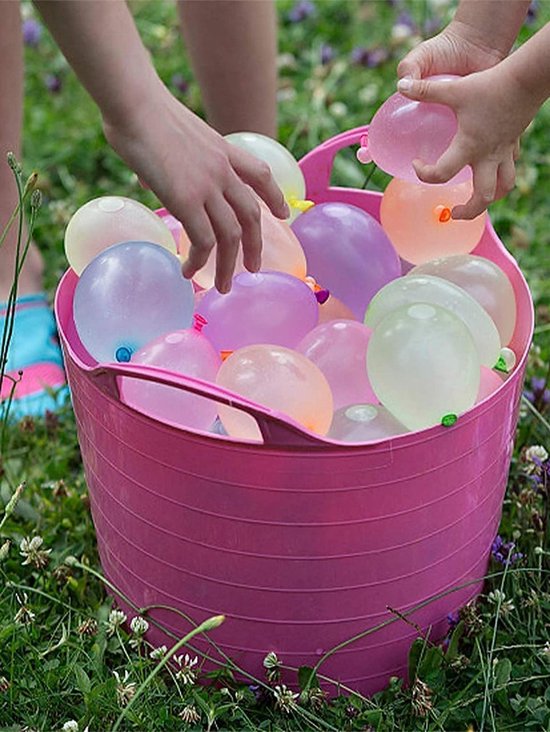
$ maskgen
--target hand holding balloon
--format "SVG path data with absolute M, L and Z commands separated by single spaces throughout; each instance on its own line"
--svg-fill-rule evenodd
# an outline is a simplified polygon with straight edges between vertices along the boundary
M 473 219 L 485 210 L 490 203 L 503 197 L 514 187 L 518 139 L 535 115 L 542 101 L 520 86 L 509 71 L 511 57 L 494 67 L 465 77 L 448 80 L 417 80 L 402 78 L 398 83 L 398 91 L 412 100 L 418 100 L 445 105 L 456 114 L 458 125 L 457 134 L 436 162 L 419 158 L 414 165 L 418 178 L 427 183 L 445 183 L 466 165 L 470 165 L 473 172 L 473 192 L 467 203 L 453 207 L 452 218 Z

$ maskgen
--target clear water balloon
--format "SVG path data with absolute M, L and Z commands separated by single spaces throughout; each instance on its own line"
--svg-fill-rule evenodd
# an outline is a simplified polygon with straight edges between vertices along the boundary
M 327 433 L 331 423 L 333 411 L 333 399 L 329 384 L 320 370 L 302 354 L 280 346 L 270 345 L 253 345 L 236 351 L 221 365 L 216 382 L 221 386 L 259 404 L 287 415 L 309 430 L 322 435 Z M 241 411 L 224 405 L 219 405 L 219 416 L 228 434 L 242 439 L 261 440 L 261 433 L 254 419 Z
M 306 255 L 308 272 L 335 297 L 351 310 L 356 318 L 362 321 L 368 304 L 376 292 L 383 286 L 401 274 L 401 265 L 394 247 L 376 219 L 356 206 L 338 202 L 320 203 L 296 219 L 292 225 Z
M 399 307 L 417 302 L 436 304 L 452 312 L 460 318 L 468 328 L 475 342 L 482 364 L 490 368 L 496 364 L 500 350 L 500 338 L 494 322 L 480 304 L 463 289 L 444 279 L 429 275 L 411 274 L 393 281 L 379 291 L 369 305 L 365 318 L 365 324 L 370 328 L 375 328 L 386 315 Z
M 129 361 L 133 353 L 164 333 L 187 328 L 191 325 L 194 302 L 192 284 L 182 277 L 179 259 L 159 245 L 147 242 L 126 242 L 111 247 L 101 253 L 85 268 L 76 286 L 73 305 L 75 326 L 83 344 L 93 358 L 100 362 Z
M 268 164 L 270 168 L 275 181 L 281 190 L 295 217 L 300 213 L 302 203 L 305 199 L 306 189 L 305 179 L 297 162 L 291 153 L 279 142 L 267 136 L 252 132 L 239 132 L 226 135 L 225 139 L 232 144 L 244 150 Z
M 378 401 L 370 385 L 365 367 L 365 361 L 371 330 L 358 322 L 347 320 L 338 320 L 318 325 L 301 340 L 296 349 L 317 365 L 327 379 L 333 393 L 334 410 L 346 405 L 358 403 L 377 403 Z
M 384 439 L 408 432 L 407 428 L 396 419 L 386 408 L 379 404 L 375 405 L 370 404 L 356 404 L 344 406 L 335 411 L 329 432 L 327 436 L 332 439 L 348 443 L 361 443 Z
M 65 233 L 65 252 L 70 265 L 76 273 L 80 274 L 93 258 L 106 248 L 114 244 L 131 241 L 146 241 L 158 244 L 176 255 L 176 245 L 170 230 L 161 218 L 145 206 L 137 201 L 121 196 L 104 196 L 90 201 L 77 210 L 68 223 Z
M 429 185 L 409 182 L 394 178 L 388 185 L 383 195 L 380 211 L 380 219 L 383 227 L 400 256 L 407 261 L 414 264 L 420 264 L 438 257 L 469 253 L 474 249 L 482 236 L 486 220 L 486 212 L 471 220 L 456 220 L 451 218 L 451 211 L 455 205 L 465 203 L 470 197 L 473 185 L 469 182 L 457 184 Z
M 492 318 L 499 332 L 502 346 L 508 346 L 515 330 L 517 307 L 513 286 L 506 275 L 499 266 L 486 258 L 474 255 L 459 255 L 439 258 L 412 269 L 411 274 L 427 274 L 437 276 L 448 280 L 461 287 L 477 300 Z
M 210 428 L 217 416 L 217 406 L 216 402 L 180 389 L 143 380 L 123 377 L 120 385 L 122 401 L 136 410 L 159 420 L 192 429 L 206 430 Z M 146 345 L 132 356 L 132 363 L 157 367 L 176 374 L 181 374 L 207 381 L 214 382 L 221 363 L 220 357 L 208 340 L 200 331 L 198 326 L 188 329 L 168 333 Z
M 384 406 L 410 430 L 420 430 L 440 423 L 446 418 L 455 418 L 473 405 L 478 394 L 480 379 L 480 362 L 476 346 L 468 329 L 458 317 L 437 305 L 421 303 L 402 307 L 388 314 L 372 332 L 367 353 L 367 369 L 373 391 Z
M 207 320 L 204 333 L 219 351 L 231 351 L 257 343 L 269 343 L 293 348 L 318 322 L 318 306 L 316 296 L 303 281 L 284 273 L 263 271 L 255 274 L 245 272 L 234 277 L 231 292 L 222 295 L 215 289 L 209 290 L 198 303 L 197 312 Z

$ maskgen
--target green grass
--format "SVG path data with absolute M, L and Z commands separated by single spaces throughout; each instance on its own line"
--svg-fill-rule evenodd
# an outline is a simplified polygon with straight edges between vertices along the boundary
M 10 541 L 0 562 L 0 729 L 58 730 L 71 718 L 92 731 L 112 729 L 119 719 L 120 729 L 178 730 L 187 728 L 180 713 L 193 709 L 200 718 L 188 728 L 264 730 L 499 730 L 550 730 L 550 582 L 550 556 L 545 535 L 550 530 L 548 484 L 534 485 L 524 450 L 535 444 L 550 446 L 547 406 L 541 418 L 525 405 L 519 425 L 500 533 L 507 540 L 514 540 L 524 558 L 506 567 L 493 562 L 484 595 L 475 608 L 465 611 L 450 639 L 447 653 L 420 640 L 411 651 L 411 688 L 396 680 L 370 701 L 344 695 L 328 704 L 311 689 L 285 710 L 277 704 L 267 675 L 253 682 L 257 689 L 237 683 L 229 666 L 209 687 L 188 684 L 129 643 L 137 638 L 118 627 L 109 635 L 108 620 L 111 606 L 100 571 L 73 416 L 69 409 L 45 421 L 25 421 L 8 429 L 0 463 L 0 503 L 6 504 L 20 483 L 26 483 L 14 512 L 0 524 L 0 546 Z M 331 135 L 368 121 L 382 100 L 394 90 L 396 60 L 406 52 L 406 44 L 392 47 L 388 39 L 398 11 L 385 2 L 360 3 L 325 0 L 316 4 L 316 15 L 294 25 L 286 19 L 291 3 L 280 2 L 280 50 L 286 61 L 281 70 L 280 134 L 298 158 Z M 25 160 L 27 169 L 36 168 L 44 198 L 35 233 L 47 262 L 46 283 L 51 294 L 66 265 L 62 249 L 63 228 L 76 208 L 94 196 L 109 193 L 128 195 L 155 207 L 154 196 L 140 188 L 135 177 L 108 148 L 102 135 L 98 113 L 45 33 L 37 48 L 26 48 Z M 525 135 L 516 191 L 490 209 L 495 226 L 527 276 L 537 308 L 537 330 L 528 368 L 528 378 L 548 379 L 550 360 L 550 160 L 548 145 L 550 108 L 546 105 Z M 132 3 L 139 27 L 166 84 L 179 72 L 191 83 L 181 100 L 200 112 L 200 99 L 177 32 L 174 6 L 169 2 Z M 365 174 L 349 151 L 338 156 L 334 175 L 336 181 L 361 187 Z M 388 60 L 375 69 L 350 63 L 350 53 L 357 45 L 388 50 Z M 31 536 L 43 536 L 42 550 L 51 551 L 24 565 L 19 542 Z M 431 17 L 429 2 L 404 2 L 420 26 Z M 127 671 L 126 699 L 140 689 L 130 707 L 122 705 L 114 672 L 122 679 Z M 51 95 L 43 84 L 46 73 L 59 74 L 63 90 Z M 550 4 L 543 2 L 536 25 L 522 31 L 523 40 L 550 17 Z M 335 59 L 323 67 L 319 62 L 321 45 L 331 44 Z M 382 189 L 388 179 L 376 170 L 368 187 Z

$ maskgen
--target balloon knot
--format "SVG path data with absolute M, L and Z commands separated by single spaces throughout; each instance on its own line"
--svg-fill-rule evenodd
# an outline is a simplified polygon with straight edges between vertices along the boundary
M 497 371 L 508 374 L 509 370 L 508 366 L 506 362 L 506 361 L 503 356 L 499 356 L 499 357 L 496 363 L 493 368 Z
M 131 359 L 132 353 L 131 349 L 125 346 L 122 346 L 116 349 L 115 356 L 116 361 L 122 363 L 128 363 Z
M 453 413 L 449 413 L 449 414 L 444 415 L 442 419 L 441 418 L 441 423 L 444 427 L 448 427 L 452 426 L 456 423 L 458 419 L 457 415 Z
M 289 206 L 303 213 L 315 206 L 315 204 L 313 201 L 305 199 L 298 199 L 292 195 L 288 200 Z
M 221 358 L 222 362 L 224 362 L 235 352 L 232 350 L 222 350 L 220 353 Z
M 361 136 L 360 141 L 360 146 L 356 153 L 356 156 L 359 162 L 366 164 L 371 163 L 373 159 L 370 153 L 369 149 L 368 134 L 366 133 Z
M 207 319 L 199 313 L 195 313 L 193 317 L 194 317 L 194 324 L 193 328 L 198 332 L 200 333 L 205 325 L 209 324 L 208 323 Z
M 319 304 L 323 304 L 329 299 L 330 295 L 330 291 L 327 289 L 325 289 L 320 288 L 314 292 L 315 296 Z
M 450 208 L 445 206 L 438 206 L 436 210 L 438 215 L 438 219 L 440 223 L 446 223 L 450 221 L 452 217 L 452 213 Z

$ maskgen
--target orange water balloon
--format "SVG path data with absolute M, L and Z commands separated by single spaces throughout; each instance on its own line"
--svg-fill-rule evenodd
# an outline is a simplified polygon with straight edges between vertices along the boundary
M 302 354 L 282 346 L 268 345 L 252 345 L 237 350 L 224 361 L 217 375 L 217 383 L 222 387 L 264 406 L 284 413 L 308 429 L 325 436 L 330 427 L 333 411 L 333 397 L 328 382 L 318 367 Z M 229 435 L 243 439 L 262 440 L 261 433 L 254 419 L 240 410 L 220 405 L 219 415 L 224 427 Z
M 288 223 L 275 217 L 264 203 L 258 200 L 261 212 L 262 248 L 262 271 L 276 271 L 288 273 L 300 279 L 304 279 L 306 275 L 306 258 L 300 243 Z M 193 280 L 201 287 L 208 289 L 214 286 L 216 263 L 216 247 L 211 253 L 205 266 L 194 275 Z M 179 243 L 179 251 L 183 262 L 187 257 L 191 244 L 186 232 L 182 231 Z M 244 266 L 242 249 L 240 246 L 234 274 L 238 274 L 247 270 Z
M 420 264 L 439 257 L 470 253 L 480 240 L 485 226 L 486 214 L 484 213 L 472 220 L 452 220 L 452 210 L 455 205 L 464 203 L 471 197 L 472 185 L 470 181 L 457 184 L 429 185 L 409 182 L 394 178 L 386 188 L 381 204 L 380 217 L 382 225 L 400 256 L 408 262 Z

